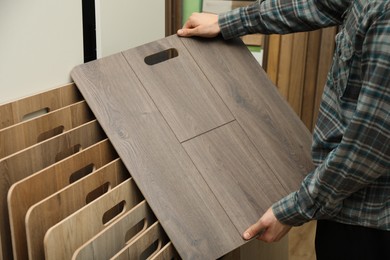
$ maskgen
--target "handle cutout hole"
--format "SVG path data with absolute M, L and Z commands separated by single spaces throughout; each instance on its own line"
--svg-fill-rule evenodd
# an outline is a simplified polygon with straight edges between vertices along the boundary
M 145 223 L 146 223 L 145 219 L 142 220 L 137 223 L 137 224 L 132 227 L 126 232 L 125 237 L 126 244 L 130 243 L 133 240 L 146 229 L 146 227 Z
M 110 184 L 111 183 L 107 182 L 105 183 L 87 194 L 86 199 L 86 204 L 88 204 L 98 198 L 102 195 L 106 193 L 109 189 L 110 188 Z
M 25 121 L 41 116 L 48 113 L 51 110 L 47 107 L 45 108 L 44 108 L 34 111 L 30 113 L 25 114 L 22 118 L 22 122 Z
M 55 158 L 55 162 L 57 162 L 66 158 L 80 151 L 81 149 L 81 145 L 79 144 L 77 144 L 57 154 Z
M 40 134 L 37 139 L 37 141 L 38 143 L 63 133 L 64 129 L 64 126 L 59 126 Z
M 174 58 L 178 56 L 178 52 L 176 49 L 172 48 L 171 48 L 151 55 L 146 57 L 145 56 L 144 62 L 148 65 L 154 65 L 168 60 Z
M 69 180 L 69 184 L 71 184 L 84 177 L 88 175 L 94 171 L 95 169 L 95 167 L 93 163 L 90 164 L 76 171 L 70 175 Z
M 160 240 L 158 239 L 155 241 L 142 252 L 139 257 L 140 260 L 144 260 L 148 259 L 160 248 L 161 244 Z
M 126 202 L 124 200 L 119 203 L 104 213 L 102 220 L 103 225 L 107 225 L 122 213 L 124 212 Z

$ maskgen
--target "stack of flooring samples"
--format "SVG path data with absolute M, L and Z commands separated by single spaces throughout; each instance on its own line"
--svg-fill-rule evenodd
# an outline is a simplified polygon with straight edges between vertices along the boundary
M 91 111 L 74 84 L 70 84 L 52 90 L 6 104 L 0 106 L 0 206 L 1 210 L 0 233 L 0 259 L 137 259 L 180 259 L 171 243 L 144 198 Z

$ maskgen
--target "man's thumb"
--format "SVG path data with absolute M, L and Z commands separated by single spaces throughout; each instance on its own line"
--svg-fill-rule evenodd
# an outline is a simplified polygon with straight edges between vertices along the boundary
M 254 237 L 261 232 L 264 227 L 262 226 L 260 221 L 251 226 L 245 231 L 243 232 L 242 237 L 246 240 L 252 239 Z
M 177 35 L 187 37 L 185 36 L 189 37 L 187 36 L 192 36 L 191 31 L 190 29 L 180 29 L 177 31 Z

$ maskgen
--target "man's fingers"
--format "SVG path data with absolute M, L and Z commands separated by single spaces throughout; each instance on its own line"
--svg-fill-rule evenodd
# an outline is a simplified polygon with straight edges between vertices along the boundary
M 177 35 L 186 37 L 197 36 L 209 38 L 215 37 L 220 33 L 220 29 L 218 23 L 218 15 L 205 13 L 193 13 L 185 23 L 182 28 L 177 31 Z
M 242 235 L 245 240 L 247 240 L 251 239 L 263 231 L 265 228 L 261 223 L 261 221 L 258 221 L 258 222 L 249 227 L 246 231 L 244 231 L 243 235 Z
M 186 36 L 186 32 L 185 29 L 180 29 L 177 31 L 177 35 L 182 36 Z
M 191 20 L 187 20 L 184 24 L 182 28 L 182 29 L 186 29 L 194 27 L 192 25 L 192 24 Z
M 177 32 L 178 35 L 180 36 L 189 37 L 194 35 L 194 30 L 196 29 L 189 29 L 181 28 L 183 29 L 179 29 Z

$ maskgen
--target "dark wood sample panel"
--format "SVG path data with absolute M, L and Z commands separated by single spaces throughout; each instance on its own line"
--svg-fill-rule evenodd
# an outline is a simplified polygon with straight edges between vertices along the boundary
M 155 42 L 153 42 L 124 52 L 123 54 L 130 65 L 155 103 L 158 109 L 170 126 L 180 142 L 187 140 L 228 122 L 234 119 L 230 112 L 226 106 L 211 85 L 181 41 L 177 41 L 177 38 L 168 37 Z M 161 54 L 155 58 L 156 64 L 148 65 L 144 60 L 151 56 Z
M 271 204 L 271 203 L 288 194 L 279 182 L 274 176 L 266 161 L 263 159 L 237 122 L 235 121 L 182 144 L 183 145 L 206 181 L 216 196 L 234 224 L 241 233 L 249 226 L 257 221 L 260 215 L 265 212 Z
M 310 134 L 267 78 L 259 65 L 239 39 L 231 41 L 180 38 L 176 35 L 76 67 L 72 72 L 72 77 L 90 107 L 180 255 L 184 258 L 213 259 L 220 257 L 245 243 L 240 234 L 249 225 L 255 221 L 276 201 L 297 188 L 307 172 L 312 168 L 310 157 Z M 144 58 L 166 50 L 160 57 L 172 58 L 153 65 L 146 64 Z M 154 56 L 146 62 L 154 61 Z
M 182 257 L 186 259 L 197 255 L 199 259 L 218 258 L 243 243 L 237 230 L 202 177 L 143 87 L 141 83 L 131 69 L 121 53 L 77 67 L 72 73 L 73 77 L 102 126 L 138 186 L 172 241 Z
M 197 63 L 225 102 L 235 117 L 282 184 L 289 191 L 297 189 L 301 179 L 313 168 L 310 152 L 311 144 L 311 136 L 307 128 L 302 123 L 288 104 L 280 95 L 265 73 L 249 51 L 245 47 L 244 49 L 241 40 L 235 39 L 219 44 L 207 39 L 196 39 L 180 38 L 191 52 Z

